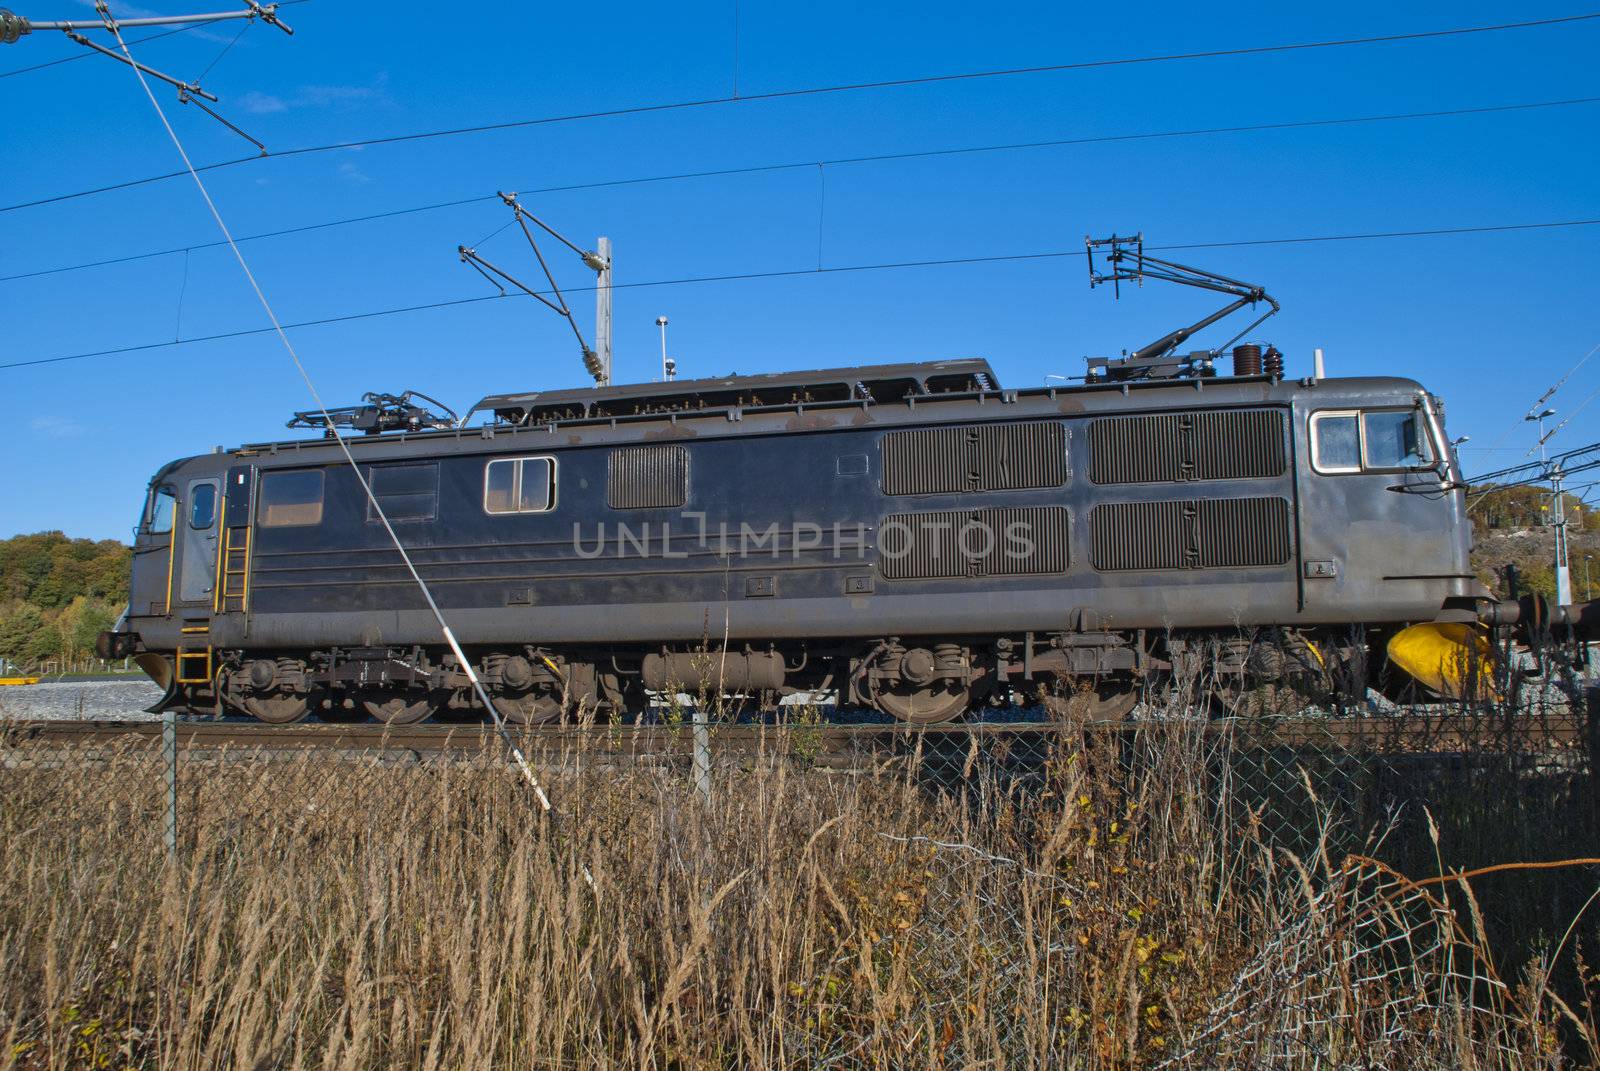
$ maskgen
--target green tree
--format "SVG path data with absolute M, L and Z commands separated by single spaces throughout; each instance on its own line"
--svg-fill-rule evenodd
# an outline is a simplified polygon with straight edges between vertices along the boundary
M 18 536 L 0 542 L 0 600 L 23 600 L 45 609 L 61 609 L 79 594 L 119 604 L 126 600 L 132 549 L 114 540 L 95 541 L 68 538 L 59 530 Z
M 58 651 L 74 662 L 93 656 L 95 642 L 100 632 L 110 628 L 115 618 L 115 612 L 106 603 L 78 596 L 56 617 L 53 624 L 60 639 Z
M 46 630 L 44 616 L 37 607 L 19 601 L 8 603 L 0 613 L 0 656 L 11 662 L 20 663 L 32 661 L 35 656 L 32 652 L 36 637 Z
M 91 656 L 97 634 L 110 627 L 126 602 L 132 549 L 114 540 L 71 539 L 57 530 L 0 539 L 0 657 L 23 664 L 59 655 L 76 661 Z

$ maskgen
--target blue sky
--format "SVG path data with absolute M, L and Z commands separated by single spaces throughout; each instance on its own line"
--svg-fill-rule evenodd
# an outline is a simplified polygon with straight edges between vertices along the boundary
M 1499 114 L 971 154 L 526 195 L 526 205 L 578 239 L 613 238 L 618 283 L 817 267 L 826 267 L 1076 249 L 1085 234 L 1142 229 L 1154 245 L 1600 218 L 1600 104 Z M 514 190 L 708 170 L 1031 141 L 1527 103 L 1600 95 L 1593 64 L 1599 21 L 1423 41 L 997 78 L 713 106 L 266 160 L 207 173 L 208 185 L 236 235 Z M 402 132 L 730 95 L 735 72 L 735 4 L 486 6 L 469 22 L 436 5 L 352 5 L 314 0 L 283 10 L 297 35 L 252 27 L 204 78 L 224 114 L 274 150 Z M 1331 374 L 1396 373 L 1417 376 L 1446 398 L 1452 434 L 1471 434 L 1466 467 L 1479 471 L 1520 460 L 1534 436 L 1520 414 L 1600 339 L 1600 226 L 1493 234 L 1197 250 L 1178 258 L 1268 286 L 1285 309 L 1264 331 L 1305 375 L 1313 346 L 1325 348 Z M 658 368 L 655 316 L 671 316 L 671 346 L 686 376 L 981 354 L 1011 386 L 1082 371 L 1082 357 L 1135 347 L 1216 305 L 1207 294 L 1152 286 L 1122 298 L 1088 288 L 1080 258 L 619 289 L 615 307 L 618 380 L 649 380 Z M 1579 7 L 1461 3 L 1448 12 L 1389 4 L 1146 6 L 789 3 L 739 0 L 737 75 L 742 94 L 943 73 L 1414 31 L 1579 14 Z M 0 536 L 54 527 L 80 536 L 126 538 L 149 474 L 169 458 L 271 437 L 310 399 L 277 341 L 258 335 L 0 372 L 11 425 L 0 439 Z M 329 404 L 411 387 L 464 407 L 487 393 L 585 384 L 568 328 L 529 300 L 506 300 L 294 331 L 297 346 Z M 214 249 L 0 283 L 0 364 L 261 326 L 265 320 L 226 249 Z M 503 226 L 507 209 L 487 201 L 243 245 L 282 319 L 288 322 L 493 293 L 454 253 Z M 176 154 L 129 70 L 100 56 L 0 79 L 0 206 L 176 169 Z M 219 235 L 187 178 L 0 214 L 0 276 L 217 240 Z M 134 47 L 143 62 L 186 78 L 204 71 L 237 31 L 227 24 Z M 160 91 L 193 157 L 210 162 L 249 153 L 244 141 Z M 56 33 L 0 47 L 0 73 L 78 52 Z M 485 257 L 531 276 L 535 267 L 517 232 L 507 230 L 478 247 Z M 1600 387 L 1600 354 L 1552 402 L 1565 414 Z M 84 0 L 26 0 L 12 5 L 37 19 L 92 15 Z M 1554 441 L 1579 446 L 1600 430 L 1600 399 Z M 593 278 L 573 257 L 556 261 L 562 282 L 581 287 Z M 161 2 L 159 13 L 225 7 Z M 593 298 L 573 296 L 588 331 Z

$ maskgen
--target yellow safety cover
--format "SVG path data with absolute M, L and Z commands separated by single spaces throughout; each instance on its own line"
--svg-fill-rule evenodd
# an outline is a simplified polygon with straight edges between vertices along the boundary
M 1407 627 L 1392 637 L 1386 647 L 1389 660 L 1436 693 L 1452 698 L 1492 696 L 1492 651 L 1485 631 L 1477 625 L 1462 623 L 1425 623 Z M 1469 687 L 1469 678 L 1476 678 Z

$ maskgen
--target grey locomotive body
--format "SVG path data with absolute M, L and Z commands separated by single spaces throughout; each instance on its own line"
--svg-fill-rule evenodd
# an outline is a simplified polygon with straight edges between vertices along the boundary
M 474 703 L 466 677 L 388 531 L 392 528 L 499 707 L 518 720 L 544 720 L 585 701 L 617 711 L 678 686 L 757 698 L 826 690 L 914 721 L 953 718 L 976 703 L 1036 696 L 1106 714 L 1126 709 L 1136 688 L 1202 644 L 1245 686 L 1295 675 L 1360 676 L 1372 642 L 1406 624 L 1471 616 L 1474 582 L 1463 493 L 1436 401 L 1416 382 L 1388 377 L 1288 381 L 1271 375 L 1089 383 L 1078 387 L 1002 390 L 984 361 L 956 361 L 490 397 L 478 406 L 495 414 L 488 425 L 347 437 L 372 496 L 329 438 L 258 445 L 174 462 L 154 478 L 137 537 L 129 618 L 107 647 L 136 653 L 176 705 L 291 721 L 317 709 L 356 708 L 395 721 Z M 1278 657 L 1252 654 L 1269 641 Z

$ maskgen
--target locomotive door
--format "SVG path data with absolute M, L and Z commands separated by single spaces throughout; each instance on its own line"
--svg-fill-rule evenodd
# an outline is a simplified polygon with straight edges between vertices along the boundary
M 215 610 L 219 613 L 243 611 L 246 607 L 251 536 L 250 521 L 254 475 L 253 466 L 236 466 L 229 469 L 225 486 L 220 551 L 218 555 L 220 569 L 217 579 Z
M 215 586 L 219 512 L 219 482 L 215 477 L 191 481 L 188 485 L 182 521 L 179 591 L 179 603 L 184 604 L 210 602 Z

